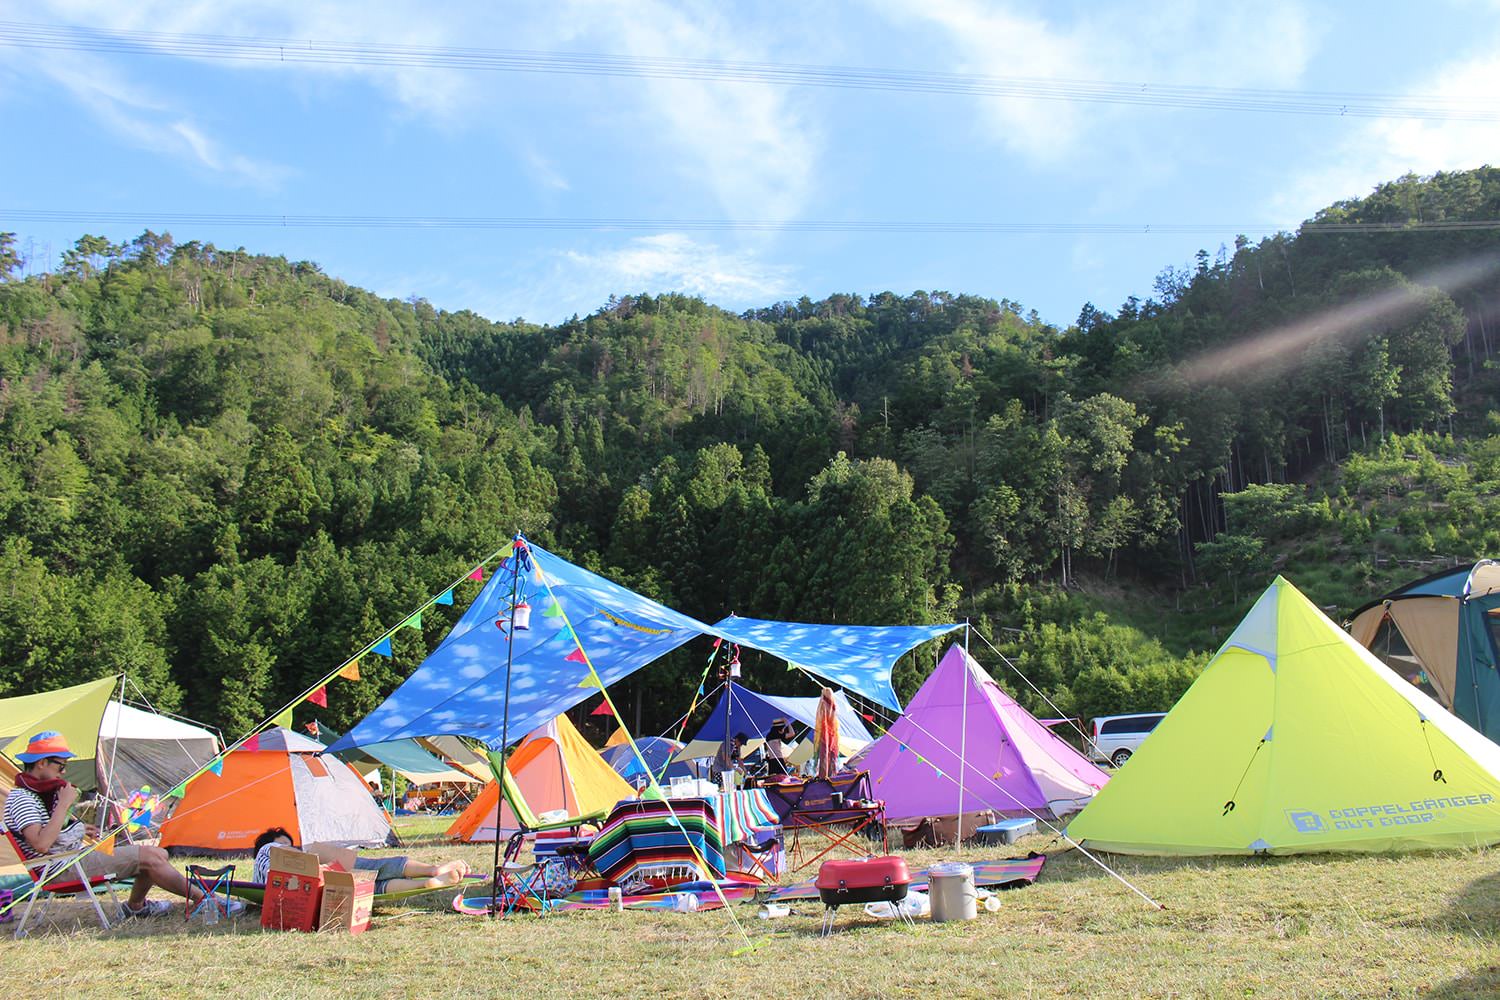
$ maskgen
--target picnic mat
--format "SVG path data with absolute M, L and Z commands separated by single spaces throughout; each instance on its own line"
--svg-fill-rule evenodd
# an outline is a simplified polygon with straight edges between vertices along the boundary
M 1046 861 L 1046 855 L 1034 853 L 1025 858 L 975 862 L 968 862 L 973 869 L 976 888 L 1016 888 L 1033 883 L 1038 877 Z M 766 898 L 770 901 L 816 900 L 820 898 L 813 879 L 772 889 Z M 914 873 L 909 889 L 925 892 L 928 888 L 929 869 L 923 869 Z
M 711 883 L 699 881 L 676 886 L 669 890 L 646 894 L 624 895 L 623 908 L 630 910 L 653 910 L 670 911 L 679 909 L 679 896 L 691 895 L 697 900 L 694 910 L 712 910 L 724 906 L 724 900 L 735 902 L 753 898 L 760 885 L 735 882 L 720 883 L 717 891 Z M 601 910 L 611 908 L 607 890 L 589 890 L 548 902 L 546 909 L 549 913 L 583 910 Z M 472 915 L 488 915 L 491 897 L 487 892 L 482 895 L 456 896 L 452 905 L 456 912 Z

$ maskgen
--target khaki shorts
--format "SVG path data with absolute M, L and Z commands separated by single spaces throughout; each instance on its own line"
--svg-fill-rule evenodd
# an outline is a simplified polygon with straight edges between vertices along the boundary
M 97 850 L 82 858 L 82 866 L 91 879 L 107 875 L 112 875 L 119 879 L 133 878 L 139 871 L 138 851 L 136 847 L 119 843 L 111 856 Z

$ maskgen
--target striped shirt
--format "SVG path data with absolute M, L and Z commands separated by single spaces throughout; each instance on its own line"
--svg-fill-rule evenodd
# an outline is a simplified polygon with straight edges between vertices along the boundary
M 16 787 L 6 796 L 3 811 L 4 827 L 14 834 L 25 859 L 33 859 L 41 856 L 26 839 L 22 831 L 33 825 L 45 826 L 51 819 L 40 796 L 29 789 Z M 83 823 L 75 822 L 61 832 L 49 853 L 65 853 L 76 848 L 81 844 L 84 833 Z
M 273 846 L 286 846 L 269 843 L 262 846 L 257 852 L 254 859 L 252 877 L 252 881 L 265 886 L 269 879 L 270 851 Z

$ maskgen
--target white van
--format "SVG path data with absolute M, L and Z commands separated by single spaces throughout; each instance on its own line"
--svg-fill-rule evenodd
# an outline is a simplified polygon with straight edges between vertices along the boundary
M 1099 763 L 1109 762 L 1118 768 L 1123 765 L 1165 716 L 1165 713 L 1141 713 L 1137 714 L 1098 717 L 1092 718 L 1092 733 L 1088 749 L 1090 759 Z

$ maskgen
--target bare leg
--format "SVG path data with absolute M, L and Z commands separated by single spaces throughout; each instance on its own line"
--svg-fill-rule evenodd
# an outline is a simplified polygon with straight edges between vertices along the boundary
M 393 879 L 386 883 L 384 891 L 388 893 L 393 893 L 419 889 L 434 889 L 455 886 L 460 880 L 461 876 L 451 875 L 435 875 L 428 878 L 411 878 Z
M 165 851 L 157 847 L 141 846 L 138 850 L 139 867 L 128 902 L 133 909 L 139 909 L 144 903 L 151 888 L 156 885 L 177 896 L 190 896 L 186 877 L 172 866 Z M 191 898 L 196 899 L 202 896 L 201 891 L 192 890 Z
M 459 860 L 451 861 L 436 865 L 408 860 L 403 873 L 408 879 L 429 879 L 434 877 L 445 878 L 455 875 L 454 881 L 460 879 L 469 873 L 471 869 L 467 862 Z

